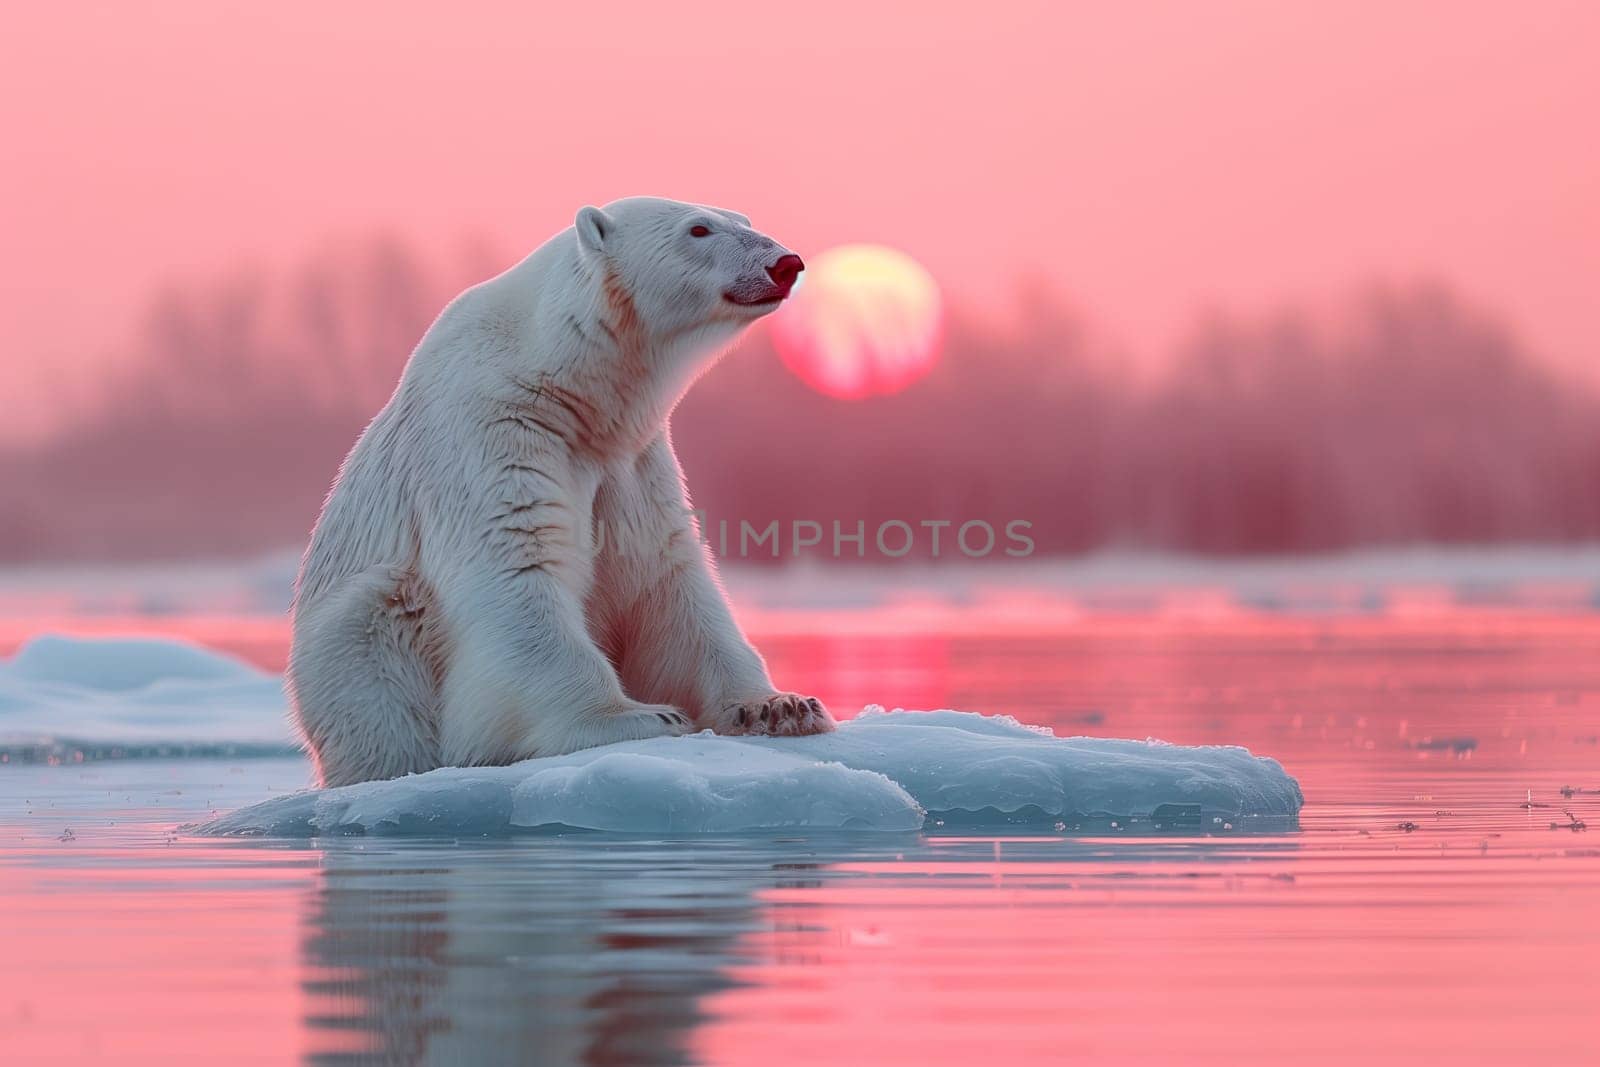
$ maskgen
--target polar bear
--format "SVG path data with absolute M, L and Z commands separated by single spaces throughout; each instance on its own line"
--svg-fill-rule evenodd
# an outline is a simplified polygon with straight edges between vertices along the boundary
M 296 720 L 327 786 L 394 777 L 443 766 L 488 765 L 704 728 L 727 734 L 799 735 L 829 731 L 835 722 L 817 699 L 778 690 L 734 619 L 691 515 L 669 434 L 668 415 L 692 381 L 737 334 L 784 302 L 805 264 L 735 212 L 656 198 L 631 198 L 578 211 L 575 222 L 502 275 L 468 290 L 448 305 L 412 354 L 394 394 L 348 454 L 316 525 L 296 586 L 288 683 Z

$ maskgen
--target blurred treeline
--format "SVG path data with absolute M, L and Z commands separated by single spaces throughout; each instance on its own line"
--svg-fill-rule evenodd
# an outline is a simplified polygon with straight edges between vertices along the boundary
M 883 521 L 1028 521 L 1040 554 L 1120 547 L 1226 554 L 1299 552 L 1396 543 L 1564 542 L 1600 538 L 1600 398 L 1531 358 L 1490 316 L 1437 287 L 1373 288 L 1329 313 L 1287 310 L 1257 320 L 1214 320 L 1197 329 L 1151 380 L 1139 381 L 1073 312 L 1035 291 L 1002 326 L 964 313 L 955 293 L 941 362 L 927 378 L 895 397 L 848 403 L 818 396 L 785 371 L 759 331 L 696 385 L 674 419 L 674 434 L 698 508 L 732 526 L 799 519 L 867 525 L 867 558 L 878 558 L 870 534 Z M 508 263 L 481 249 L 442 269 L 390 239 L 328 249 L 287 277 L 252 275 L 160 294 L 131 350 L 114 363 L 99 399 L 46 440 L 0 447 L 0 560 L 122 560 L 241 555 L 303 543 L 342 455 L 388 395 L 411 348 L 451 295 Z

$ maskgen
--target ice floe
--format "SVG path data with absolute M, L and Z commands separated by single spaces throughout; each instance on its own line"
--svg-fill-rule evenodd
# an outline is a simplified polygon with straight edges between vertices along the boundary
M 870 708 L 829 735 L 804 738 L 727 738 L 706 734 L 626 743 L 497 768 L 451 768 L 400 779 L 278 797 L 199 827 L 201 833 L 302 837 L 348 833 L 494 836 L 535 829 L 574 829 L 637 833 L 723 833 L 783 830 L 915 830 L 929 825 L 956 828 L 1075 828 L 1123 819 L 1162 829 L 1283 828 L 1292 826 L 1302 799 L 1297 785 L 1276 762 L 1233 747 L 1181 747 L 1155 742 L 1056 737 L 1006 718 L 951 711 L 915 712 Z

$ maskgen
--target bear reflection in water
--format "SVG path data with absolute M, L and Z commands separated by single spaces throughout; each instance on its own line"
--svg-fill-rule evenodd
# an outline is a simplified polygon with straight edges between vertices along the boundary
M 392 1064 L 673 1064 L 690 1062 L 688 1036 L 701 1019 L 698 999 L 730 984 L 727 974 L 739 936 L 757 926 L 758 893 L 806 883 L 808 863 L 752 857 L 749 841 L 695 844 L 688 859 L 681 843 L 599 843 L 590 836 L 539 838 L 470 847 L 329 847 L 306 917 L 307 1025 L 326 1049 L 317 1059 Z

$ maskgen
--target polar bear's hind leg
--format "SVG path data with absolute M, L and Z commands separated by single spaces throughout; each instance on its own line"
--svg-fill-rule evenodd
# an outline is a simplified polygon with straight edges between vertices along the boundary
M 296 614 L 296 635 L 288 675 L 297 723 L 311 747 L 322 784 L 328 787 L 423 772 L 440 766 L 438 735 L 439 665 L 444 658 L 426 587 L 405 568 L 376 567 L 347 578 Z

